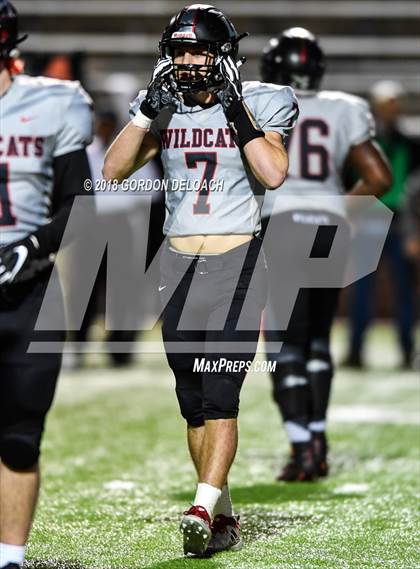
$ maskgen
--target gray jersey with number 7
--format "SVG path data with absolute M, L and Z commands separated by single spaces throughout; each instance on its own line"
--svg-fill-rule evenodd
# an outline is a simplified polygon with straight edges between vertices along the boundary
M 217 103 L 205 108 L 197 105 L 192 107 L 178 101 L 174 107 L 163 109 L 152 124 L 151 132 L 160 141 L 166 193 L 166 217 L 163 232 L 169 236 L 204 235 L 213 234 L 258 234 L 260 230 L 261 206 L 265 190 L 259 185 L 234 140 L 221 105 Z M 244 100 L 262 131 L 273 131 L 285 136 L 295 124 L 298 114 L 298 106 L 293 90 L 289 87 L 253 82 L 243 82 Z M 142 90 L 131 106 L 130 115 L 134 116 L 147 92 Z

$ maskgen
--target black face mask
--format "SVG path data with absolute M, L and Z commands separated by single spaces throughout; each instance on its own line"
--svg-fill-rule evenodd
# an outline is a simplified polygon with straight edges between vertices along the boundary
M 196 93 L 202 91 L 215 91 L 222 86 L 222 78 L 217 69 L 215 64 L 216 54 L 214 50 L 209 46 L 202 46 L 208 53 L 204 64 L 173 64 L 173 75 L 179 92 L 186 94 L 191 93 Z

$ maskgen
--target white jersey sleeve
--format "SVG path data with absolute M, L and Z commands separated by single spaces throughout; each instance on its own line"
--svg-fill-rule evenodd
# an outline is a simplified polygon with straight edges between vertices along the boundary
M 53 155 L 55 157 L 61 156 L 84 148 L 90 144 L 93 138 L 92 119 L 92 101 L 88 94 L 85 92 L 78 82 L 72 84 L 73 93 L 62 110 L 62 124 L 57 134 Z
M 49 78 L 19 75 L 14 78 L 10 89 L 1 98 L 0 175 L 0 244 L 6 244 L 25 237 L 50 221 L 51 217 L 54 191 L 54 158 L 85 148 L 90 143 L 93 131 L 91 100 L 77 82 L 61 81 Z
M 349 102 L 352 104 L 348 104 L 347 111 L 341 124 L 344 131 L 344 135 L 349 144 L 350 147 L 358 145 L 375 137 L 375 123 L 368 102 L 356 96 L 348 96 Z
M 147 90 L 140 90 L 138 94 L 134 100 L 130 102 L 129 109 L 129 113 L 130 119 L 134 118 L 134 117 L 140 108 L 140 106 L 146 95 Z
M 250 109 L 259 126 L 264 132 L 273 131 L 285 136 L 291 131 L 295 125 L 299 115 L 298 103 L 292 88 L 288 86 L 282 86 L 257 82 L 244 82 L 243 94 L 245 102 Z

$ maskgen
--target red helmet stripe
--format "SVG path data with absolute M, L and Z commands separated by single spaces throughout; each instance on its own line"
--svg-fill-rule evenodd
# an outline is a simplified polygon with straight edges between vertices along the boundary
M 192 23 L 192 32 L 195 33 L 195 29 L 198 18 L 199 12 L 200 11 L 196 10 Z

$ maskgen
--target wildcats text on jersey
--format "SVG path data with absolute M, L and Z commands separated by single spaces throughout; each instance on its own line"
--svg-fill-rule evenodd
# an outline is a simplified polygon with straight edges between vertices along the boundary
M 0 245 L 5 245 L 24 238 L 50 221 L 53 205 L 52 197 L 54 189 L 53 168 L 55 159 L 83 149 L 90 143 L 92 136 L 92 114 L 91 101 L 78 82 L 61 81 L 40 77 L 31 77 L 24 75 L 17 75 L 13 80 L 11 86 L 1 99 L 0 160 Z
M 27 157 L 31 156 L 38 157 L 42 157 L 44 153 L 44 143 L 45 139 L 42 137 L 25 136 L 19 135 L 21 136 L 12 136 L 6 137 L 0 136 L 0 157 Z
M 163 149 L 174 148 L 236 148 L 230 128 L 194 128 L 190 129 L 184 128 L 168 128 L 166 129 L 161 129 L 160 132 Z

